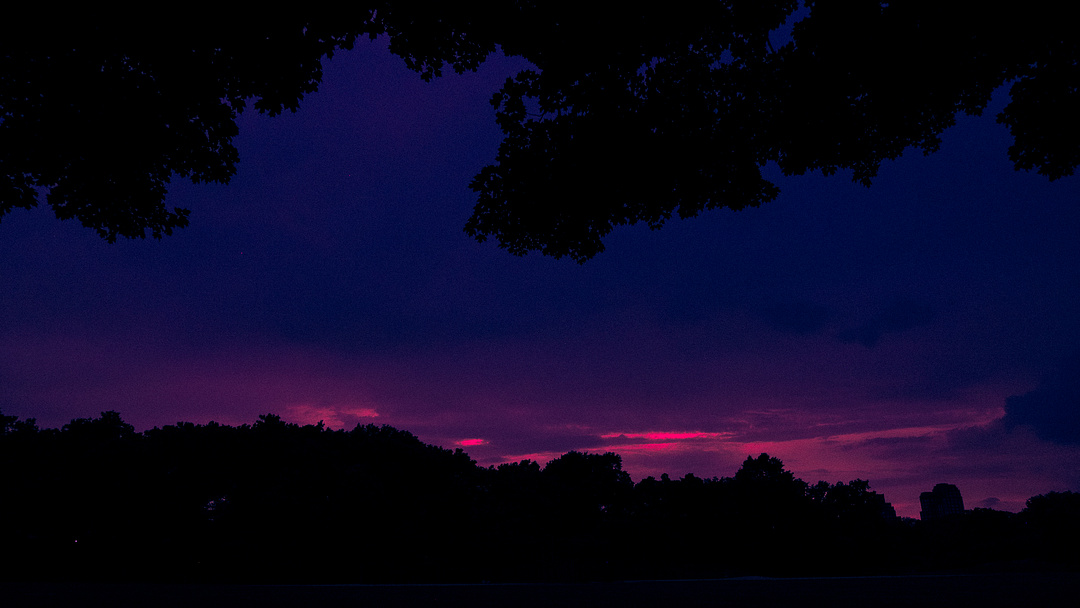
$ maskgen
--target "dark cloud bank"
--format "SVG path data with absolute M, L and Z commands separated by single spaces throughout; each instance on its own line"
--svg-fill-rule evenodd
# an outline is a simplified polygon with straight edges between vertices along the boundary
M 1007 429 L 1023 426 L 1031 427 L 1039 438 L 1065 446 L 1080 444 L 1080 356 L 1074 356 L 1040 384 L 1038 388 L 1025 394 L 1012 396 L 1007 399 L 1005 407 L 1006 413 L 1003 422 Z

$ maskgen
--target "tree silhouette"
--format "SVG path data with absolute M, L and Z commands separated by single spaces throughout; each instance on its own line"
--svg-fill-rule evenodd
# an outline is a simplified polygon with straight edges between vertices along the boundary
M 1064 491 L 1066 492 L 1051 492 L 1029 498 L 1020 516 L 1029 528 L 1041 558 L 1080 566 L 1080 557 L 1075 550 L 1080 541 L 1080 492 Z
M 235 120 L 250 103 L 257 111 L 274 115 L 287 110 L 296 111 L 303 96 L 316 90 L 322 76 L 321 60 L 342 49 L 350 49 L 360 36 L 392 35 L 391 49 L 426 79 L 439 75 L 446 61 L 459 71 L 475 67 L 494 47 L 467 39 L 462 21 L 445 19 L 444 10 L 399 3 L 372 2 L 341 11 L 310 12 L 306 17 L 266 14 L 235 20 L 197 13 L 175 13 L 149 27 L 119 12 L 93 9 L 4 20 L 0 33 L 0 217 L 15 208 L 37 207 L 40 190 L 59 219 L 75 218 L 107 239 L 168 235 L 188 223 L 189 210 L 165 207 L 164 197 L 173 174 L 199 182 L 229 182 L 239 157 L 232 141 L 238 132 Z
M 685 219 L 710 208 L 755 206 L 774 198 L 780 191 L 760 173 L 765 163 L 776 162 L 785 174 L 850 170 L 854 180 L 869 185 L 883 160 L 895 158 L 910 146 L 928 153 L 938 150 L 941 131 L 955 123 L 956 113 L 981 114 L 995 88 L 1011 80 L 1012 101 L 997 118 L 1011 129 L 1015 142 L 1009 153 L 1017 169 L 1036 170 L 1052 179 L 1071 174 L 1080 159 L 1080 123 L 1074 110 L 1080 100 L 1077 35 L 1051 3 L 1029 3 L 1016 12 L 989 11 L 975 2 L 936 3 L 925 0 L 886 3 L 843 0 L 808 1 L 786 44 L 774 46 L 769 34 L 794 15 L 798 2 L 751 0 L 675 6 L 643 14 L 577 12 L 568 25 L 563 3 L 548 3 L 530 23 L 553 42 L 548 49 L 529 38 L 503 48 L 530 59 L 540 70 L 520 72 L 493 100 L 506 136 L 494 165 L 485 168 L 472 184 L 480 198 L 466 230 L 480 240 L 492 237 L 514 254 L 532 251 L 584 261 L 603 250 L 602 238 L 616 225 L 644 222 L 656 229 L 675 214 Z
M 496 46 L 535 65 L 508 80 L 492 101 L 505 136 L 494 164 L 484 168 L 471 184 L 479 199 L 465 230 L 480 241 L 492 238 L 515 255 L 533 251 L 583 262 L 603 250 L 603 239 L 615 226 L 644 222 L 657 229 L 675 215 L 686 218 L 719 206 L 740 209 L 774 199 L 780 190 L 762 176 L 762 166 L 775 161 L 785 174 L 850 170 L 854 180 L 869 185 L 881 163 L 913 147 L 928 153 L 938 150 L 941 132 L 955 122 L 956 113 L 980 114 L 996 88 L 1010 82 L 1011 103 L 996 117 L 1014 136 L 1009 155 L 1017 169 L 1035 170 L 1053 180 L 1071 174 L 1080 160 L 1080 61 L 1078 37 L 1056 3 L 1028 3 L 1019 11 L 991 11 L 983 3 L 816 1 L 771 0 L 677 4 L 641 14 L 608 4 L 482 2 L 434 7 L 382 1 L 306 18 L 266 15 L 234 22 L 176 15 L 152 28 L 132 26 L 117 15 L 96 11 L 59 22 L 54 18 L 7 20 L 0 28 L 0 214 L 37 205 L 40 190 L 59 218 L 76 218 L 108 239 L 168 234 L 188 223 L 188 209 L 166 209 L 163 200 L 172 174 L 198 181 L 227 182 L 236 170 L 235 121 L 250 101 L 259 112 L 294 111 L 322 79 L 320 60 L 366 36 L 389 35 L 390 49 L 426 79 L 439 75 L 445 63 L 459 71 L 476 68 Z M 796 20 L 788 42 L 776 33 Z
M 633 485 L 616 454 L 565 453 L 542 468 L 531 460 L 482 469 L 464 453 L 425 444 L 410 433 L 387 426 L 359 425 L 350 431 L 288 423 L 270 413 L 244 426 L 180 423 L 137 433 L 113 411 L 99 417 L 75 420 L 59 429 L 38 429 L 34 422 L 0 414 L 0 462 L 6 463 L 0 481 L 0 581 L 37 580 L 255 582 L 413 582 L 623 580 L 630 578 L 712 578 L 736 575 L 836 575 L 929 572 L 963 568 L 1075 568 L 1079 505 L 1075 492 L 1052 492 L 1031 498 L 1021 515 L 980 508 L 928 522 L 883 517 L 883 500 L 864 481 L 808 486 L 767 454 L 748 458 L 733 478 L 647 478 Z

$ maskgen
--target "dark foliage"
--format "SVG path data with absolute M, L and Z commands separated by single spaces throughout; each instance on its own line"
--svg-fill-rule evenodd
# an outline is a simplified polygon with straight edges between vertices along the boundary
M 251 100 L 260 112 L 294 111 L 321 80 L 321 59 L 365 36 L 389 35 L 390 49 L 425 78 L 437 77 L 445 64 L 459 71 L 475 68 L 497 47 L 536 66 L 509 79 L 492 100 L 504 138 L 496 159 L 471 183 L 479 199 L 465 230 L 480 241 L 491 238 L 516 255 L 532 251 L 584 261 L 603 250 L 603 239 L 615 226 L 643 222 L 657 229 L 673 216 L 692 217 L 707 209 L 753 207 L 777 197 L 778 187 L 763 177 L 761 167 L 774 161 L 785 174 L 850 171 L 854 180 L 869 185 L 883 162 L 913 148 L 932 153 L 958 113 L 981 114 L 995 89 L 1008 83 L 1012 100 L 997 118 L 1015 138 L 1009 154 L 1017 169 L 1034 170 L 1054 180 L 1072 174 L 1080 159 L 1078 38 L 1060 3 L 1028 2 L 1019 10 L 989 10 L 983 2 L 897 2 L 761 0 L 666 4 L 661 10 L 634 12 L 621 3 L 483 2 L 422 5 L 374 2 L 339 11 L 211 21 L 198 14 L 173 16 L 151 28 L 105 12 L 4 22 L 0 32 L 0 213 L 37 204 L 40 189 L 59 218 L 77 218 L 107 238 L 168 234 L 188 222 L 188 209 L 167 209 L 162 201 L 171 175 L 224 183 L 235 172 L 235 118 Z
M 31 422 L 8 424 L 0 440 L 0 461 L 6 463 L 0 518 L 5 524 L 4 571 L 17 576 L 128 580 L 372 580 L 456 579 L 466 575 L 477 501 L 483 472 L 466 455 L 423 444 L 411 434 L 388 427 L 358 426 L 350 432 L 284 423 L 275 415 L 262 416 L 254 425 L 237 427 L 183 423 L 137 434 L 112 411 L 97 419 L 77 419 L 59 431 L 37 430 Z
M 603 250 L 602 238 L 616 225 L 645 222 L 655 229 L 675 215 L 686 219 L 710 208 L 740 209 L 772 200 L 780 191 L 760 173 L 764 164 L 775 161 L 786 175 L 850 170 L 854 180 L 869 186 L 881 163 L 913 147 L 930 154 L 939 148 L 941 131 L 954 124 L 956 113 L 981 114 L 995 88 L 1011 81 L 1012 101 L 998 117 L 1015 136 L 1009 153 L 1017 169 L 1035 170 L 1053 180 L 1071 174 L 1080 160 L 1080 121 L 1076 120 L 1078 39 L 1056 4 L 1035 2 L 1015 11 L 993 11 L 976 2 L 869 2 L 845 0 L 807 1 L 799 14 L 796 0 L 738 1 L 683 4 L 636 15 L 619 9 L 575 10 L 565 3 L 546 3 L 529 11 L 528 34 L 503 47 L 532 61 L 540 70 L 521 72 L 493 99 L 505 137 L 495 165 L 485 168 L 472 185 L 480 199 L 466 230 L 481 241 L 490 236 L 514 254 L 533 250 L 583 261 Z M 796 19 L 790 40 L 774 46 L 769 33 Z
M 237 13 L 236 18 L 207 17 L 202 11 L 175 11 L 151 24 L 130 17 L 126 12 L 93 9 L 34 14 L 0 23 L 0 213 L 37 206 L 40 190 L 59 219 L 76 218 L 108 239 L 166 235 L 188 223 L 189 210 L 164 206 L 167 186 L 174 174 L 199 182 L 228 182 L 236 169 L 236 117 L 250 104 L 258 111 L 272 115 L 297 110 L 303 96 L 316 90 L 322 77 L 322 58 L 352 47 L 358 38 L 391 34 L 391 48 L 426 79 L 440 75 L 445 62 L 458 70 L 473 69 L 493 48 L 492 43 L 476 44 L 468 34 L 468 17 L 449 22 L 439 10 L 412 5 L 392 6 L 374 1 L 344 10 L 252 15 Z
M 980 508 L 929 523 L 897 519 L 866 481 L 806 484 L 766 454 L 748 458 L 733 478 L 647 478 L 634 485 L 616 454 L 567 453 L 542 467 L 531 460 L 482 469 L 465 454 L 424 444 L 409 433 L 386 426 L 362 425 L 348 431 L 290 424 L 271 414 L 241 427 L 180 423 L 137 433 L 113 411 L 96 418 L 74 420 L 60 429 L 39 429 L 33 421 L 0 415 L 0 460 L 4 465 L 0 510 L 0 579 L 172 582 L 372 582 L 557 581 L 659 578 L 710 578 L 735 575 L 837 575 L 902 573 L 981 568 L 1075 568 L 1080 502 L 1072 491 L 1035 496 L 1020 515 Z
M 1020 516 L 1032 537 L 1031 542 L 1043 550 L 1045 559 L 1080 566 L 1080 552 L 1076 551 L 1080 544 L 1080 493 L 1067 491 L 1065 492 L 1052 492 L 1030 498 Z

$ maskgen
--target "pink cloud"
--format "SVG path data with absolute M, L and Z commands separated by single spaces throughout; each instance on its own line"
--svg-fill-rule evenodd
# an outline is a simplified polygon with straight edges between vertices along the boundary
M 60 426 L 74 417 L 92 417 L 105 410 L 116 410 L 138 430 L 183 421 L 237 424 L 252 423 L 259 414 L 276 413 L 291 422 L 307 424 L 322 420 L 332 427 L 342 427 L 370 421 L 395 408 L 377 400 L 380 371 L 376 366 L 355 365 L 316 350 L 292 348 L 222 348 L 207 352 L 180 349 L 127 336 L 117 337 L 53 335 L 0 342 L 0 371 L 10 386 L 9 401 L 19 416 L 36 416 L 42 425 Z
M 601 438 L 607 439 L 623 437 L 628 438 L 642 438 L 655 441 L 671 439 L 671 440 L 716 438 L 725 435 L 731 435 L 731 433 L 714 433 L 692 432 L 648 432 L 646 433 L 609 433 L 601 435 Z
M 37 418 L 44 427 L 114 408 L 139 429 L 183 421 L 251 424 L 259 414 L 276 413 L 291 422 L 343 428 L 374 422 L 402 428 L 435 445 L 466 447 L 482 466 L 528 458 L 544 464 L 570 450 L 621 453 L 625 468 L 636 479 L 662 475 L 732 476 L 746 457 L 765 452 L 782 459 L 788 468 L 808 482 L 866 479 L 905 515 L 918 515 L 918 493 L 941 481 L 957 483 L 971 503 L 997 497 L 1001 508 L 1018 509 L 1026 497 L 1054 489 L 1067 489 L 1063 471 L 1080 464 L 1078 455 L 1014 433 L 972 446 L 961 457 L 951 434 L 965 428 L 983 428 L 1002 416 L 1005 397 L 1031 388 L 1014 379 L 976 384 L 947 396 L 881 397 L 888 377 L 860 362 L 853 372 L 825 375 L 822 365 L 851 363 L 847 353 L 835 353 L 804 364 L 780 354 L 767 361 L 752 349 L 729 360 L 672 358 L 673 363 L 650 367 L 655 380 L 632 378 L 654 348 L 666 351 L 682 336 L 638 335 L 641 353 L 590 352 L 596 331 L 587 330 L 563 344 L 509 340 L 458 345 L 403 355 L 363 358 L 318 349 L 276 344 L 201 350 L 183 347 L 151 332 L 122 336 L 63 334 L 0 337 L 0 376 L 5 380 L 5 413 Z M 889 356 L 863 352 L 876 366 L 893 364 Z M 801 345 L 791 344 L 797 356 L 810 357 Z
M 303 425 L 323 423 L 329 428 L 348 430 L 366 419 L 372 419 L 380 416 L 374 408 L 343 405 L 334 406 L 330 405 L 321 406 L 314 404 L 296 404 L 286 406 L 282 417 L 287 421 Z

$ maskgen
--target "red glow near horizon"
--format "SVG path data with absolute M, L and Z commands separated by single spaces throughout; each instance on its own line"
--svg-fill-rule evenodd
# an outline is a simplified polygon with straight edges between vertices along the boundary
M 631 439 L 639 438 L 654 441 L 691 439 L 709 439 L 735 435 L 734 433 L 706 432 L 646 432 L 644 433 L 608 433 L 600 436 L 604 439 L 613 439 L 621 437 Z
M 379 413 L 372 407 L 367 407 L 351 405 L 319 405 L 307 403 L 287 405 L 284 409 L 285 418 L 303 425 L 323 423 L 329 428 L 347 428 L 359 423 L 362 419 L 379 417 Z
M 479 438 L 473 438 L 471 439 L 466 439 L 458 441 L 456 445 L 463 446 L 476 446 L 488 444 L 486 440 Z
M 629 451 L 646 451 L 650 452 L 669 451 L 680 448 L 680 444 L 673 442 L 658 442 L 656 443 L 631 444 L 608 447 L 608 451 L 620 452 Z

